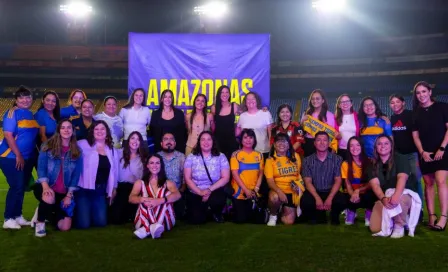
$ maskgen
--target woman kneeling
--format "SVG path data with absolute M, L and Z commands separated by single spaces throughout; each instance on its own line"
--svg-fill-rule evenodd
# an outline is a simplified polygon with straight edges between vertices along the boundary
M 139 180 L 134 183 L 132 191 L 129 197 L 129 202 L 135 204 L 139 204 L 135 220 L 135 226 L 136 230 L 134 233 L 138 238 L 143 239 L 151 235 L 153 239 L 159 238 L 165 230 L 170 230 L 175 224 L 175 215 L 173 207 L 173 203 L 178 200 L 181 196 L 174 182 L 167 180 L 166 176 L 164 163 L 162 157 L 157 154 L 153 154 L 147 160 L 145 173 L 142 180 Z
M 290 225 L 294 224 L 296 216 L 300 216 L 301 212 L 299 205 L 301 196 L 305 189 L 300 173 L 301 167 L 301 161 L 299 155 L 295 152 L 287 134 L 280 133 L 275 136 L 273 145 L 270 152 L 270 157 L 266 160 L 265 171 L 265 175 L 270 188 L 268 205 L 270 210 L 270 217 L 267 226 L 275 226 L 277 221 L 277 214 L 280 208 L 283 207 L 281 221 L 286 225 Z

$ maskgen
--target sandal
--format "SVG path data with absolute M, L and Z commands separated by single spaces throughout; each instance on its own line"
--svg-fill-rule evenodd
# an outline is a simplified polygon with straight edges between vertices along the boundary
M 445 231 L 447 223 L 446 221 L 445 224 L 443 227 L 442 229 L 442 227 L 438 225 L 434 225 L 432 228 L 433 231 L 437 231 L 440 232 Z M 445 215 L 441 215 L 441 217 L 443 217 L 447 218 L 447 216 Z
M 436 214 L 429 214 L 429 221 L 427 225 L 429 228 L 432 228 L 437 224 L 438 218 Z M 431 216 L 435 216 L 436 218 L 436 219 L 432 225 L 430 224 L 430 220 Z

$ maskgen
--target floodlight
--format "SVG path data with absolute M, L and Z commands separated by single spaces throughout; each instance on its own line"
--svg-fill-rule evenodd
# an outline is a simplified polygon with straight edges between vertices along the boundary
M 92 6 L 89 5 L 85 3 L 79 2 L 74 2 L 76 3 L 72 3 L 65 5 L 60 5 L 60 11 L 68 15 L 75 17 L 84 17 L 93 12 Z
M 218 18 L 220 18 L 226 14 L 229 10 L 228 4 L 226 2 L 218 1 L 213 1 L 215 2 L 210 2 L 204 5 L 194 7 L 194 13 L 198 14 L 199 15 L 205 15 L 209 17 Z
M 346 0 L 313 0 L 312 5 L 312 7 L 316 9 L 318 11 L 326 13 L 335 13 L 343 11 L 345 9 L 347 2 Z

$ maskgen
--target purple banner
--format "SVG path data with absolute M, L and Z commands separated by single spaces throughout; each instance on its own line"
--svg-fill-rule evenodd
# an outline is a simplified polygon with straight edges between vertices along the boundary
M 214 102 L 217 89 L 223 85 L 229 86 L 231 94 L 231 101 L 239 103 L 250 90 L 260 94 L 264 105 L 269 105 L 270 85 L 270 34 L 151 34 L 129 33 L 129 69 L 128 90 L 129 94 L 136 88 L 144 88 L 147 92 L 147 105 L 151 108 L 158 108 L 161 91 L 168 89 L 173 91 L 175 98 L 175 105 L 182 109 L 190 109 L 197 94 L 205 94 L 208 100 L 206 105 L 211 106 Z

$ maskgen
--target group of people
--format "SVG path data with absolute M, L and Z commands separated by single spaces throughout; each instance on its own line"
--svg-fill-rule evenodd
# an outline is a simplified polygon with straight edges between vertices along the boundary
M 262 109 L 260 97 L 254 92 L 247 93 L 241 105 L 230 103 L 230 88 L 222 85 L 217 91 L 216 100 L 209 113 L 205 94 L 195 96 L 193 110 L 186 115 L 175 107 L 173 92 L 169 90 L 162 91 L 160 108 L 151 113 L 145 105 L 144 89 L 135 89 L 126 104 L 117 115 L 117 99 L 111 96 L 104 98 L 104 112 L 94 115 L 94 105 L 80 89 L 71 93 L 68 107 L 60 108 L 59 95 L 49 90 L 43 95 L 41 108 L 33 115 L 29 109 L 33 99 L 30 89 L 21 86 L 15 93 L 15 105 L 4 114 L 3 127 L 5 138 L 0 147 L 0 165 L 9 185 L 6 201 L 3 229 L 18 229 L 31 223 L 35 226 L 35 236 L 46 236 L 46 222 L 50 222 L 63 232 L 74 226 L 81 229 L 133 222 L 136 236 L 141 239 L 148 237 L 157 238 L 175 226 L 176 220 L 185 220 L 192 224 L 203 224 L 209 220 L 224 222 L 223 213 L 231 206 L 231 218 L 236 223 L 264 223 L 274 227 L 279 221 L 290 226 L 299 220 L 315 224 L 327 223 L 327 210 L 331 224 L 340 225 L 340 214 L 345 212 L 345 224 L 354 225 L 360 209 L 365 209 L 365 223 L 375 235 L 401 238 L 407 228 L 412 236 L 420 216 L 423 196 L 420 179 L 423 174 L 429 228 L 436 231 L 444 230 L 447 223 L 448 203 L 446 181 L 448 174 L 448 156 L 444 153 L 448 140 L 448 106 L 433 99 L 431 86 L 425 82 L 417 82 L 413 94 L 413 111 L 406 110 L 403 97 L 394 94 L 390 98 L 390 105 L 394 113 L 390 119 L 383 114 L 374 98 L 368 96 L 362 100 L 358 113 L 354 109 L 350 95 L 344 94 L 337 99 L 335 114 L 330 113 L 324 92 L 314 89 L 309 98 L 308 107 L 300 122 L 292 121 L 293 111 L 289 105 L 280 105 L 275 124 L 269 111 Z M 32 188 L 39 203 L 32 221 L 28 222 L 22 215 L 24 193 L 31 180 L 33 167 L 37 169 L 38 178 Z M 437 185 L 441 213 L 439 218 L 435 213 L 435 185 Z M 155 152 L 148 152 L 148 138 L 152 138 Z

